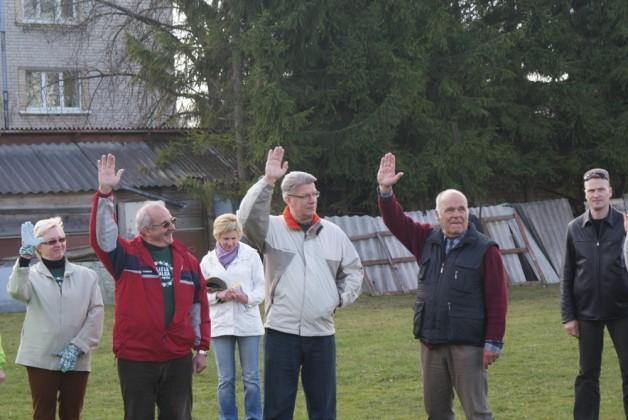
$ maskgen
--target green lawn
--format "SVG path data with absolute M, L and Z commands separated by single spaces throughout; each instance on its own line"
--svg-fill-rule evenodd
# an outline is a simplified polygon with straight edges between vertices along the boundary
M 418 342 L 411 337 L 412 296 L 369 297 L 363 296 L 354 305 L 337 313 L 338 415 L 339 419 L 417 419 L 425 417 L 422 406 Z M 496 419 L 570 419 L 573 382 L 577 371 L 577 342 L 565 334 L 559 321 L 558 286 L 546 287 L 511 287 L 505 351 L 500 360 L 489 369 L 489 401 Z M 112 308 L 107 308 L 105 332 L 101 344 L 95 355 L 83 413 L 85 419 L 122 419 L 122 407 L 114 359 L 111 353 Z M 23 314 L 0 314 L 0 330 L 9 361 L 7 369 L 8 380 L 0 386 L 0 419 L 28 419 L 30 412 L 30 397 L 24 368 L 13 364 L 18 343 Z M 617 361 L 610 341 L 607 336 L 602 375 L 601 419 L 624 419 Z M 209 369 L 194 380 L 194 419 L 216 419 L 215 386 L 217 381 L 212 357 Z M 295 418 L 306 419 L 305 404 L 299 393 Z M 241 399 L 241 384 L 237 390 Z M 462 418 L 458 408 L 458 418 Z

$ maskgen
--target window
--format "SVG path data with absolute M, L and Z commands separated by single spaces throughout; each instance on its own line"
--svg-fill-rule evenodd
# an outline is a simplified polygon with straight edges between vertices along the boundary
M 24 14 L 24 20 L 30 22 L 50 23 L 53 22 L 70 22 L 75 20 L 77 13 L 76 4 L 74 0 L 23 0 Z
M 81 91 L 82 93 L 80 74 L 76 71 L 25 71 L 26 93 L 26 102 L 25 110 L 28 112 L 40 112 L 44 113 L 57 112 L 61 113 L 68 112 L 81 112 Z

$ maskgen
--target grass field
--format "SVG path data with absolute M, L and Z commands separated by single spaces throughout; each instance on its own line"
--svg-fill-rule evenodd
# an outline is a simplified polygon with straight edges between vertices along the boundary
M 362 297 L 352 306 L 336 314 L 337 338 L 338 419 L 425 419 L 422 402 L 422 388 L 420 383 L 418 342 L 411 337 L 412 296 Z M 489 370 L 489 402 L 496 419 L 558 420 L 570 418 L 574 379 L 577 372 L 577 342 L 563 332 L 559 317 L 558 286 L 545 287 L 515 287 L 510 289 L 508 320 L 504 354 Z M 111 353 L 112 308 L 108 307 L 106 315 L 106 325 L 101 345 L 96 352 L 83 413 L 83 419 L 122 419 L 122 406 L 114 359 Z M 28 419 L 30 414 L 30 397 L 24 368 L 13 364 L 18 344 L 23 314 L 0 314 L 0 330 L 9 362 L 7 368 L 8 379 L 0 388 L 0 419 Z M 621 387 L 616 356 L 607 336 L 603 361 L 601 419 L 623 419 Z M 194 419 L 217 419 L 215 397 L 216 375 L 212 356 L 209 369 L 194 379 Z M 299 393 L 295 419 L 307 419 L 303 395 Z M 458 406 L 457 418 L 463 418 Z M 242 398 L 240 383 L 237 394 Z

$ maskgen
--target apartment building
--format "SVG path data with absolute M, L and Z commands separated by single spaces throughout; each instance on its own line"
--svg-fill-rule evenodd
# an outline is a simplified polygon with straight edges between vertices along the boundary
M 120 11 L 107 6 L 96 0 L 0 0 L 1 19 L 0 32 L 3 47 L 0 51 L 2 94 L 2 109 L 0 113 L 0 129 L 134 128 L 157 126 L 164 116 L 153 119 L 146 117 L 146 111 L 154 108 L 155 98 L 148 95 L 140 87 L 130 82 L 133 68 L 126 59 L 123 37 L 127 17 Z M 126 6 L 130 8 L 141 6 L 141 1 L 125 0 L 114 4 L 133 3 Z M 162 17 L 170 18 L 171 12 L 162 10 Z

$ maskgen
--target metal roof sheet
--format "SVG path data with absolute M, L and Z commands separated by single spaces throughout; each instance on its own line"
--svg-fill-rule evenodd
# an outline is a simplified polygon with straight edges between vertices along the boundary
M 165 167 L 157 166 L 157 160 L 160 150 L 165 146 L 165 142 L 149 141 L 135 141 L 133 142 L 92 142 L 0 145 L 0 194 L 56 193 L 61 192 L 82 192 L 95 190 L 97 175 L 96 162 L 103 154 L 112 153 L 116 156 L 117 168 L 125 168 L 123 185 L 137 188 L 174 186 L 183 176 L 209 180 L 232 177 L 235 171 L 229 161 L 211 150 L 202 155 L 194 155 L 186 154 L 176 157 Z
M 552 200 L 512 204 L 514 206 L 531 229 L 531 233 L 536 237 L 544 253 L 548 257 L 557 273 L 562 272 L 563 261 L 565 249 L 565 240 L 567 233 L 567 225 L 574 217 L 571 208 L 567 199 Z
M 406 293 L 417 289 L 418 266 L 414 257 L 386 228 L 381 217 L 359 216 L 334 216 L 325 218 L 338 225 L 351 239 L 362 261 L 365 271 L 365 280 L 362 291 L 372 294 Z M 549 283 L 559 282 L 558 275 L 530 232 L 524 224 L 517 221 L 515 209 L 506 205 L 494 206 L 482 207 L 481 212 L 479 208 L 471 208 L 470 212 L 481 218 L 486 232 L 499 245 L 501 250 L 514 250 L 528 248 L 529 252 L 503 254 L 503 260 L 509 281 L 513 284 L 520 284 L 532 279 L 527 278 L 521 258 L 525 259 L 537 280 L 542 279 Z M 435 210 L 405 212 L 415 221 L 436 225 L 437 221 Z M 522 226 L 527 241 L 521 231 Z

